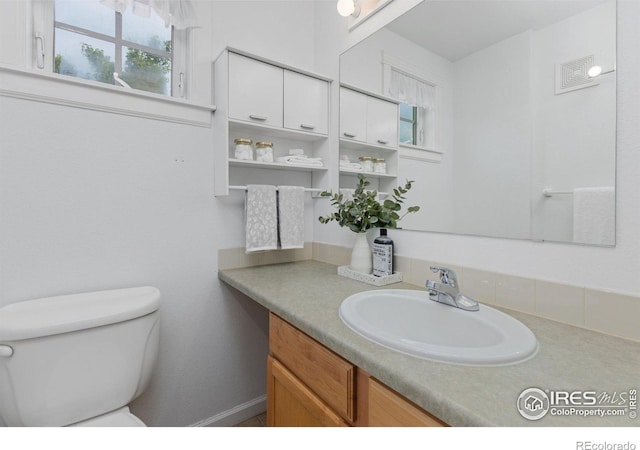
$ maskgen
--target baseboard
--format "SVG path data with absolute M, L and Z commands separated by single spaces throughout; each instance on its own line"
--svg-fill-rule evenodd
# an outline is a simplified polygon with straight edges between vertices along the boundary
M 266 411 L 266 395 L 263 395 L 252 400 L 236 406 L 235 407 L 211 417 L 200 421 L 189 426 L 196 427 L 230 427 L 249 419 Z

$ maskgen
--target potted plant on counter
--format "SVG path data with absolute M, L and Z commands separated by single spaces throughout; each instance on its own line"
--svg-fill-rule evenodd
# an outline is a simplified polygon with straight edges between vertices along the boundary
M 352 195 L 346 195 L 342 193 L 335 194 L 325 191 L 321 193 L 321 197 L 331 197 L 331 205 L 335 207 L 336 211 L 326 216 L 320 216 L 319 221 L 325 224 L 335 220 L 341 227 L 347 227 L 357 235 L 352 251 L 350 266 L 352 270 L 371 274 L 372 268 L 372 258 L 366 235 L 367 231 L 374 228 L 397 228 L 397 223 L 407 214 L 419 211 L 420 206 L 410 206 L 402 216 L 400 214 L 406 193 L 411 189 L 413 181 L 407 181 L 404 186 L 399 186 L 393 190 L 393 194 L 382 202 L 378 201 L 378 192 L 365 190 L 371 184 L 364 175 L 358 174 L 358 183 Z

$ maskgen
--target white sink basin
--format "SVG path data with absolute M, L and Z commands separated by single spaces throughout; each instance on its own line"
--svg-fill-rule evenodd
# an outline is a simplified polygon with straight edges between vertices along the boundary
M 352 295 L 342 302 L 339 312 L 341 320 L 352 330 L 363 337 L 382 346 L 419 358 L 457 364 L 480 366 L 510 365 L 524 361 L 534 356 L 538 348 L 537 338 L 524 324 L 512 317 L 488 306 L 480 305 L 480 311 L 466 311 L 430 300 L 427 291 L 411 290 L 371 290 Z

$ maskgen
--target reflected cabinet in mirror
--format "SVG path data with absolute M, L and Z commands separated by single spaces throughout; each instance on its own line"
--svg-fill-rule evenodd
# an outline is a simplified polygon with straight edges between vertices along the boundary
M 357 172 L 372 170 L 363 156 L 388 160 L 386 175 L 371 174 L 372 187 L 384 191 L 391 184 L 415 180 L 406 204 L 420 204 L 421 212 L 405 217 L 400 225 L 406 229 L 509 238 L 611 246 L 615 244 L 616 54 L 616 0 L 495 1 L 491 0 L 426 0 L 340 56 L 340 87 L 347 95 L 355 93 L 389 102 L 396 115 L 396 143 L 383 145 L 378 141 L 353 145 L 348 130 L 341 129 L 341 189 L 355 186 Z M 343 101 L 340 108 L 341 122 L 367 117 L 366 101 L 360 98 L 360 109 Z

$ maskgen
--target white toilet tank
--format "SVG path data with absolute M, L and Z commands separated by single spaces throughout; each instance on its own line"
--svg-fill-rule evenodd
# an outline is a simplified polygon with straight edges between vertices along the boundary
M 153 287 L 139 287 L 45 298 L 14 303 L 0 308 L 0 417 L 7 426 L 63 426 L 89 419 L 125 406 L 144 391 L 148 383 L 158 352 L 160 291 Z

